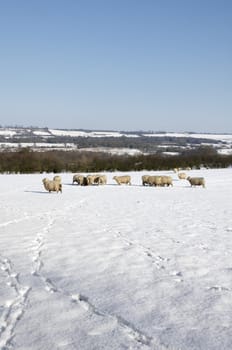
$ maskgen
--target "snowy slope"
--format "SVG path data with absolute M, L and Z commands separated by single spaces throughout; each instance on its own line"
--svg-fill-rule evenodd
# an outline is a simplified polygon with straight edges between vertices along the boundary
M 174 178 L 172 188 L 154 188 L 141 186 L 141 176 L 147 172 L 131 172 L 132 186 L 117 186 L 113 179 L 114 173 L 107 173 L 108 185 L 83 187 L 72 185 L 72 174 L 61 174 L 63 181 L 63 194 L 46 193 L 42 185 L 42 178 L 54 174 L 20 175 L 0 175 L 0 204 L 1 208 L 0 235 L 0 349 L 35 350 L 52 349 L 77 350 L 172 349 L 191 350 L 202 349 L 206 350 L 231 349 L 232 337 L 231 329 L 232 323 L 231 305 L 232 301 L 232 224 L 231 206 L 232 190 L 232 169 L 189 171 L 189 175 L 200 175 L 206 178 L 206 188 L 191 188 L 186 180 L 178 180 L 176 173 L 166 172 Z
M 10 150 L 14 151 L 21 147 L 29 147 L 35 151 L 44 151 L 53 149 L 67 151 L 80 149 L 82 152 L 84 149 L 90 151 L 105 152 L 115 154 L 128 154 L 133 155 L 141 152 L 141 150 L 137 149 L 138 145 L 135 141 L 133 149 L 131 147 L 133 144 L 133 139 L 140 139 L 141 146 L 144 138 L 153 143 L 155 139 L 157 149 L 164 154 L 173 155 L 178 155 L 183 148 L 191 149 L 195 149 L 200 146 L 209 146 L 214 147 L 219 154 L 232 155 L 232 134 L 193 133 L 187 132 L 162 132 L 160 133 L 134 132 L 79 130 L 36 128 L 25 128 L 21 127 L 11 128 L 4 128 L 0 127 L 0 151 Z M 119 149 L 114 141 L 111 148 L 109 142 L 108 147 L 104 147 L 104 141 L 101 145 L 101 138 L 111 138 L 118 139 L 127 137 L 131 139 L 129 148 L 124 148 L 119 145 Z M 81 146 L 75 142 L 75 138 L 80 139 L 98 138 L 98 142 L 97 146 L 91 147 L 91 142 L 87 145 Z M 162 148 L 173 148 L 177 149 L 173 153 Z M 183 145 L 183 139 L 186 139 L 185 143 Z M 172 141 L 170 144 L 170 137 Z

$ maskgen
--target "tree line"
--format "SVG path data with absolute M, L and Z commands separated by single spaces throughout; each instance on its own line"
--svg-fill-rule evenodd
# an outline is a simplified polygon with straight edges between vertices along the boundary
M 161 153 L 157 153 L 145 155 L 141 154 L 132 156 L 130 155 L 113 155 L 109 153 L 81 151 L 60 151 L 54 150 L 43 152 L 34 151 L 29 148 L 22 148 L 14 152 L 10 151 L 6 151 L 0 152 L 0 173 L 41 173 L 45 172 L 49 173 L 72 172 L 89 172 L 112 171 L 160 170 L 170 170 L 176 168 L 183 168 L 190 167 L 196 169 L 203 167 L 208 168 L 224 168 L 232 166 L 232 155 L 219 155 L 211 146 L 190 150 L 186 150 L 175 156 L 168 156 Z

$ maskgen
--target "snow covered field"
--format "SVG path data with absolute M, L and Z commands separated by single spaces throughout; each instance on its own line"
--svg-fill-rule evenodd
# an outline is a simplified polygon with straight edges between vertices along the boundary
M 205 176 L 206 188 L 199 187 L 191 188 L 186 180 L 179 180 L 176 174 L 169 172 L 159 172 L 173 175 L 174 186 L 169 188 L 142 187 L 141 176 L 147 172 L 131 172 L 132 186 L 117 186 L 113 179 L 114 173 L 107 173 L 108 185 L 83 187 L 72 185 L 72 174 L 61 174 L 63 181 L 63 194 L 46 193 L 42 185 L 43 175 L 0 175 L 0 328 L 0 349 L 29 350 L 109 350 L 164 349 L 199 350 L 231 350 L 232 338 L 232 209 L 232 169 L 188 171 L 189 175 Z

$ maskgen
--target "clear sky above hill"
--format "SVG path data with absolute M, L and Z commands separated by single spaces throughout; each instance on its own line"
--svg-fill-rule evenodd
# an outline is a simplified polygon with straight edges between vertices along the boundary
M 12 125 L 79 129 L 179 131 L 216 132 L 232 132 L 232 1 L 228 0 L 64 0 L 12 0 L 0 1 L 0 122 L 1 126 Z

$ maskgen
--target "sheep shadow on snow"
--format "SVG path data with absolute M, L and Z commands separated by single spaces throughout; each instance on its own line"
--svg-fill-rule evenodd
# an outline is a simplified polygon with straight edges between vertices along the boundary
M 43 194 L 50 194 L 53 192 L 43 191 L 28 190 L 23 191 L 27 193 Z M 56 193 L 55 191 L 54 193 Z

